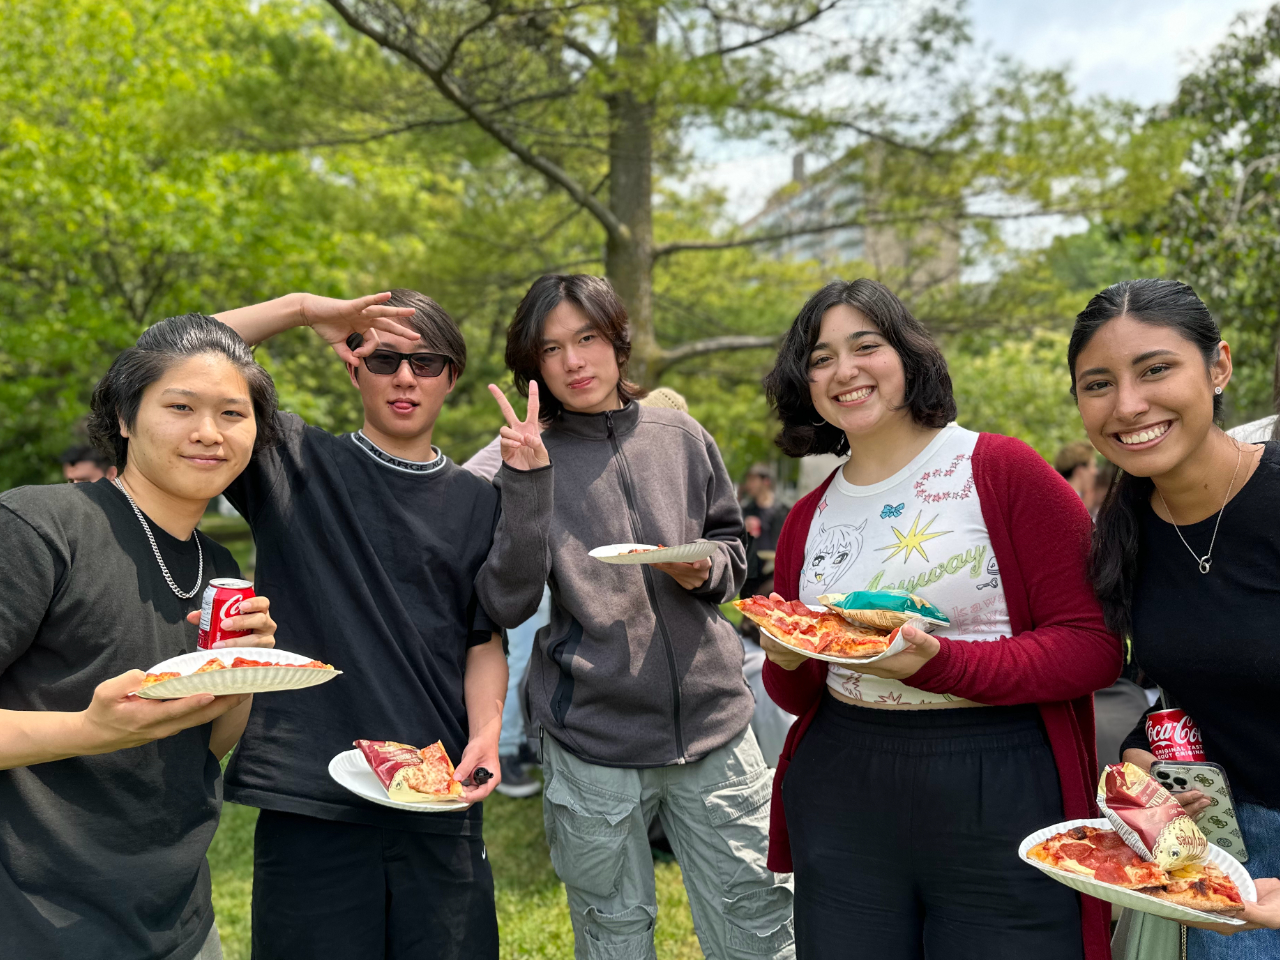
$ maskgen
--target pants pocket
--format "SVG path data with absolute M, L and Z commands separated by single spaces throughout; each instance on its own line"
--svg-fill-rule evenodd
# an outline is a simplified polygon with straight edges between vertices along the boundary
M 701 792 L 710 825 L 722 842 L 718 862 L 722 883 L 729 896 L 759 887 L 765 878 L 773 878 L 766 864 L 768 839 L 769 805 L 772 787 L 772 773 L 766 766 L 745 775 L 703 788 Z
M 623 849 L 632 824 L 631 814 L 639 803 L 637 799 L 609 791 L 557 771 L 544 792 L 547 834 L 552 864 L 562 883 L 597 897 L 610 897 L 617 891 L 625 860 Z

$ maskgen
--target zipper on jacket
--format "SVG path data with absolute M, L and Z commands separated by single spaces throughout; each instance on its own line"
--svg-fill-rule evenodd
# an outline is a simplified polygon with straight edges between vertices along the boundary
M 672 688 L 674 729 L 677 751 L 676 763 L 685 763 L 685 746 L 683 738 L 681 716 L 681 701 L 677 662 L 672 644 L 657 600 L 652 571 L 648 565 L 640 565 L 648 597 L 665 650 Z M 642 530 L 639 515 L 633 498 L 628 464 L 614 429 L 612 410 L 606 413 L 607 434 L 618 462 L 622 488 L 628 511 L 634 542 L 642 542 Z

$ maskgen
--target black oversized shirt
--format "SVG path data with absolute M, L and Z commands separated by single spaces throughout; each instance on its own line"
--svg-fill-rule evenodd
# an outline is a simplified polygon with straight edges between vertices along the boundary
M 495 627 L 476 601 L 473 582 L 489 550 L 500 505 L 495 488 L 442 457 L 435 466 L 404 469 L 353 434 L 334 436 L 290 414 L 278 414 L 282 443 L 258 455 L 225 494 L 251 524 L 257 548 L 255 590 L 271 599 L 278 648 L 331 663 L 344 674 L 309 689 L 256 696 L 246 731 L 227 770 L 227 799 L 265 809 L 422 832 L 470 833 L 479 831 L 480 806 L 455 814 L 413 814 L 375 805 L 346 790 L 327 775 L 328 762 L 358 739 L 395 740 L 421 747 L 440 739 L 456 764 L 469 737 L 462 683 L 468 647 L 488 640 Z
M 216 830 L 221 802 L 220 764 L 209 750 L 209 723 L 139 747 L 0 771 L 0 956 L 46 960 L 189 960 L 199 951 L 213 922 L 206 852 Z M 197 627 L 184 619 L 199 603 L 208 579 L 240 575 L 227 550 L 200 534 L 205 566 L 200 588 L 190 600 L 180 600 L 166 583 L 141 525 L 122 493 L 104 479 L 94 483 L 17 488 L 0 495 L 0 709 L 24 711 L 81 711 L 100 682 L 196 649 Z M 199 564 L 196 540 L 179 541 L 152 523 L 153 534 L 174 580 L 184 592 L 195 585 Z
M 1201 729 L 1207 760 L 1223 765 L 1237 801 L 1258 803 L 1280 811 L 1280 736 L 1276 735 L 1280 694 L 1280 441 L 1268 442 L 1257 470 L 1225 508 L 1213 549 L 1211 571 L 1204 575 L 1173 527 L 1145 506 L 1140 521 L 1140 563 L 1133 601 L 1133 652 L 1138 664 Z M 1199 556 L 1208 550 L 1218 514 L 1179 529 Z M 1135 730 L 1124 747 L 1146 746 L 1141 730 Z

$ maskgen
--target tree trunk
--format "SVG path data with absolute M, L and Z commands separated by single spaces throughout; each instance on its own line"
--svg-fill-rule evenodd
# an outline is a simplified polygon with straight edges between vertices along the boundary
M 610 207 L 627 228 L 628 236 L 610 238 L 606 245 L 605 272 L 629 312 L 632 347 L 628 378 L 647 388 L 654 386 L 661 371 L 662 351 L 655 336 L 652 297 L 652 140 L 653 104 L 646 94 L 637 95 L 657 35 L 657 19 L 648 12 L 638 13 L 621 5 L 617 27 L 620 88 L 607 97 L 609 116 Z

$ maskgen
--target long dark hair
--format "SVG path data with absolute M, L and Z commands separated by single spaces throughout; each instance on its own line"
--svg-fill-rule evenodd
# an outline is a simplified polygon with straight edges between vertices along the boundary
M 149 328 L 140 336 L 136 344 L 120 353 L 94 389 L 87 428 L 90 439 L 121 471 L 126 466 L 129 440 L 120 435 L 120 423 L 133 430 L 144 391 L 172 366 L 186 358 L 205 353 L 219 353 L 236 366 L 248 385 L 256 422 L 255 452 L 273 444 L 276 439 L 275 417 L 277 398 L 272 378 L 254 359 L 249 348 L 234 330 L 214 318 L 200 314 L 188 314 L 163 320 Z
M 542 381 L 540 370 L 545 322 L 550 312 L 562 302 L 567 301 L 575 305 L 598 333 L 612 344 L 620 373 L 617 391 L 622 403 L 640 397 L 644 391 L 626 380 L 626 366 L 631 348 L 627 311 L 607 279 L 591 275 L 571 275 L 544 275 L 533 283 L 518 306 L 508 331 L 505 359 L 519 393 L 527 398 L 530 381 L 539 384 L 540 422 L 549 423 L 561 415 L 563 406 Z
M 1220 330 L 1207 308 L 1190 286 L 1173 280 L 1141 279 L 1119 282 L 1096 294 L 1077 318 L 1069 341 L 1068 356 L 1072 395 L 1076 395 L 1075 374 L 1078 357 L 1101 327 L 1123 315 L 1140 322 L 1171 328 L 1198 348 L 1208 368 L 1219 355 Z M 1108 628 L 1120 636 L 1129 636 L 1132 628 L 1131 603 L 1138 565 L 1139 520 L 1155 486 L 1151 478 L 1134 476 L 1118 469 L 1100 509 L 1093 535 L 1089 572 L 1096 595 L 1101 603 Z M 1213 419 L 1221 420 L 1223 395 L 1213 395 Z
M 808 299 L 787 331 L 772 369 L 764 379 L 765 391 L 783 426 L 775 441 L 788 456 L 797 457 L 820 453 L 846 454 L 850 449 L 844 431 L 818 418 L 810 393 L 809 355 L 818 339 L 824 313 L 841 303 L 861 311 L 902 359 L 905 377 L 904 404 L 917 424 L 928 427 L 942 427 L 956 418 L 956 405 L 946 361 L 927 329 L 887 287 L 867 278 L 849 282 L 832 280 Z

